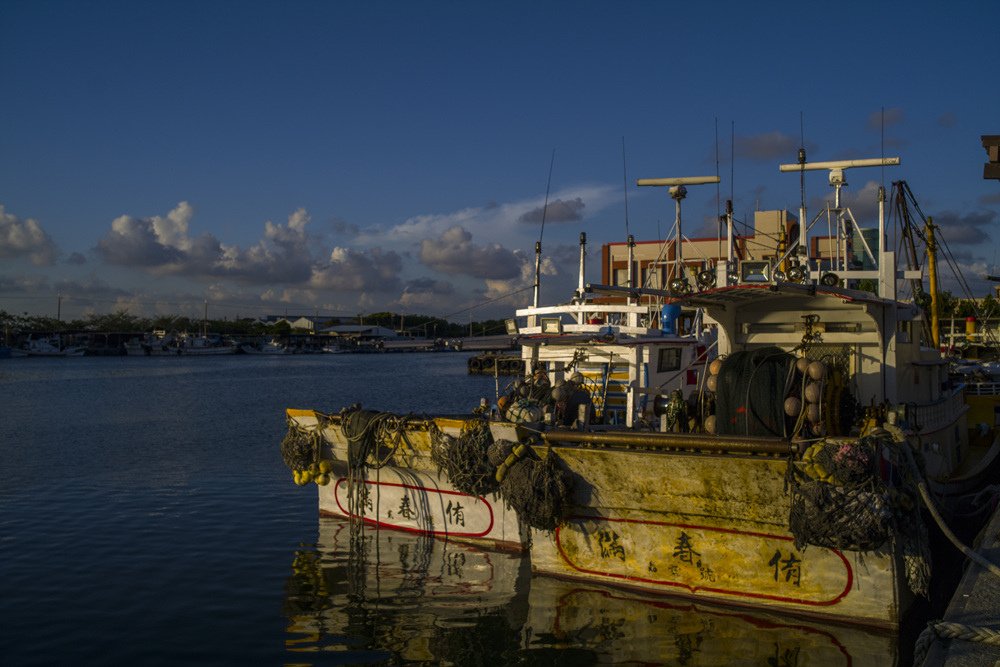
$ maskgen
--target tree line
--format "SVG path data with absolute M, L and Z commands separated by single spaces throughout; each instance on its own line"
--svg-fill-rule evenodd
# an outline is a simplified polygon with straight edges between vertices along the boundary
M 270 325 L 254 318 L 226 319 L 202 319 L 176 315 L 161 315 L 153 317 L 135 316 L 123 308 L 110 313 L 88 315 L 78 319 L 62 320 L 48 316 L 20 315 L 0 309 L 0 329 L 7 337 L 31 333 L 85 332 L 116 333 L 146 332 L 155 330 L 196 332 L 205 328 L 211 333 L 239 336 L 286 335 L 297 333 L 307 333 L 307 329 L 296 330 L 285 320 Z M 496 335 L 506 333 L 504 320 L 491 319 L 463 324 L 423 315 L 382 312 L 358 315 L 354 323 L 384 327 L 416 338 L 456 338 L 471 335 Z M 324 322 L 321 317 L 317 324 L 318 329 L 343 322 L 343 317 L 332 317 Z

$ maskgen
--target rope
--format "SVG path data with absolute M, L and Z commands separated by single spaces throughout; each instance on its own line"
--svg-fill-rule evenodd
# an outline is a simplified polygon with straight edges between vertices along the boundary
M 914 666 L 922 665 L 926 660 L 930 647 L 938 638 L 952 640 L 956 639 L 965 641 L 982 643 L 994 646 L 1000 646 L 1000 630 L 968 625 L 946 621 L 931 621 L 921 633 L 915 643 L 914 650 Z
M 968 558 L 996 576 L 1000 577 L 1000 567 L 990 561 L 961 542 L 945 523 L 929 494 L 922 474 L 915 461 L 908 445 L 904 443 L 902 447 L 906 455 L 907 460 L 916 481 L 919 492 L 924 503 L 940 529 L 954 546 Z

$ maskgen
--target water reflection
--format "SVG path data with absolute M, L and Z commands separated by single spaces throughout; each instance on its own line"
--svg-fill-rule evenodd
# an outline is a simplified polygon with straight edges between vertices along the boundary
M 290 664 L 409 662 L 459 665 L 631 663 L 686 665 L 759 665 L 769 667 L 803 667 L 807 665 L 889 665 L 897 663 L 897 637 L 857 627 L 832 626 L 779 614 L 742 611 L 540 576 L 531 577 L 528 557 L 432 539 L 416 534 L 368 528 L 364 536 L 364 558 L 351 558 L 350 524 L 337 519 L 321 518 L 317 547 L 297 551 L 287 585 L 285 612 L 288 619 L 286 638 L 287 659 Z
M 519 555 L 486 550 L 411 533 L 367 528 L 363 537 L 364 558 L 351 558 L 350 524 L 339 519 L 321 518 L 317 548 L 296 552 L 291 575 L 288 580 L 285 611 L 289 621 L 286 643 L 290 661 L 322 665 L 326 660 L 309 658 L 309 652 L 335 652 L 339 662 L 405 661 L 465 664 L 496 664 L 492 656 L 519 647 L 519 634 L 527 616 L 528 561 Z

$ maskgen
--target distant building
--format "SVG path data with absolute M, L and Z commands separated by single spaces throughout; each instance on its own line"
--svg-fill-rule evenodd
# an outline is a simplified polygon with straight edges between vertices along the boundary
M 786 210 L 773 211 L 758 211 L 754 213 L 754 234 L 737 236 L 734 241 L 736 258 L 740 260 L 776 260 L 781 242 L 787 247 L 799 238 L 799 225 L 797 219 Z M 680 277 L 675 239 L 637 242 L 634 246 L 634 274 L 637 285 L 652 289 L 667 289 L 672 279 Z M 683 240 L 680 247 L 685 277 L 694 276 L 715 262 L 727 260 L 726 239 L 724 233 L 722 238 L 700 238 Z M 625 286 L 628 280 L 628 243 L 606 243 L 602 248 L 602 284 Z M 819 247 L 815 256 L 822 255 L 825 248 Z
M 357 322 L 357 318 L 353 317 L 333 316 L 298 315 L 267 315 L 260 318 L 259 321 L 268 326 L 273 326 L 281 322 L 285 322 L 293 329 L 303 330 L 313 332 L 319 331 L 323 327 L 340 324 L 353 324 Z
M 318 332 L 355 340 L 361 342 L 372 341 L 393 340 L 405 337 L 391 329 L 377 325 L 345 324 L 339 324 L 323 328 Z

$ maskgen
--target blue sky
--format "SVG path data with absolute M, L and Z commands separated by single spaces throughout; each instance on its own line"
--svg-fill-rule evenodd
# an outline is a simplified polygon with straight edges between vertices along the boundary
M 721 197 L 733 196 L 737 216 L 746 219 L 755 208 L 798 210 L 798 175 L 779 174 L 777 164 L 794 161 L 802 130 L 810 161 L 899 155 L 902 167 L 849 171 L 848 199 L 859 218 L 871 213 L 874 186 L 905 178 L 926 214 L 934 216 L 978 294 L 989 288 L 974 276 L 997 270 L 1000 183 L 983 180 L 981 135 L 1000 133 L 996 38 L 1000 4 L 993 2 L 826 3 L 514 2 L 61 2 L 0 0 L 0 310 L 54 315 L 59 294 L 64 318 L 128 307 L 131 313 L 200 312 L 206 298 L 215 317 L 284 312 L 356 313 L 389 310 L 465 319 L 502 316 L 526 296 L 551 161 L 552 179 L 544 237 L 543 301 L 562 301 L 576 281 L 576 238 L 585 230 L 595 259 L 601 243 L 625 240 L 624 167 L 627 172 L 629 230 L 642 240 L 666 233 L 674 219 L 673 204 L 660 189 L 637 189 L 636 177 L 722 174 Z M 714 234 L 717 188 L 700 185 L 685 201 L 685 234 Z M 824 172 L 814 172 L 805 181 L 812 214 L 829 193 Z

